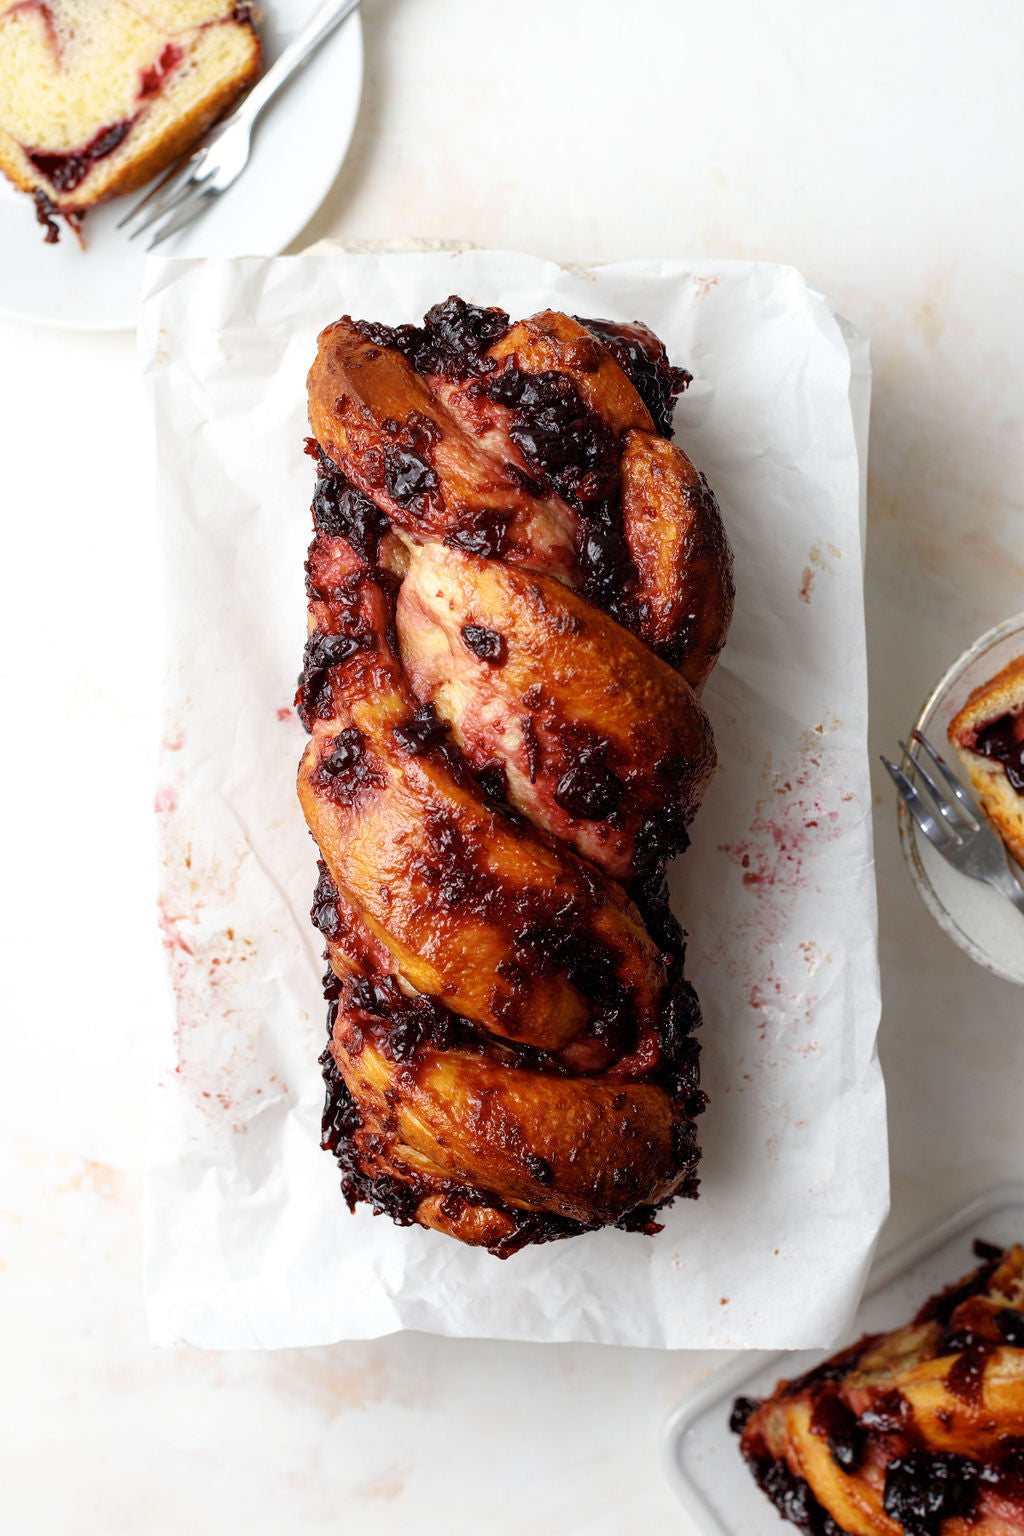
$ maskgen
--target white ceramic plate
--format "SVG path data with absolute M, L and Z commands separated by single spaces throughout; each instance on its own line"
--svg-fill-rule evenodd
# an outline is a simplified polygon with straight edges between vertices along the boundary
M 761 1397 L 771 1392 L 779 1378 L 792 1379 L 823 1359 L 823 1352 L 802 1351 L 782 1353 L 744 1352 L 720 1369 L 680 1402 L 667 1421 L 663 1448 L 665 1469 L 672 1485 L 700 1530 L 710 1536 L 784 1536 L 796 1528 L 784 1523 L 758 1487 L 739 1454 L 738 1437 L 727 1427 L 732 1405 L 737 1396 Z M 977 1236 L 1004 1247 L 1024 1239 L 1024 1185 L 1002 1185 L 971 1201 L 939 1224 L 875 1264 L 866 1295 L 848 1335 L 851 1340 L 864 1333 L 891 1329 L 907 1322 L 929 1296 L 977 1266 L 971 1244 Z
M 919 832 L 901 800 L 899 807 L 899 831 L 904 854 L 918 893 L 944 931 L 977 962 L 1004 979 L 1024 985 L 1024 918 L 999 892 L 954 870 Z M 948 746 L 947 727 L 975 687 L 987 681 L 1024 650 L 1024 614 L 1016 615 L 984 634 L 950 666 L 922 708 L 915 726 L 955 768 L 955 752 Z
M 255 131 L 251 163 L 239 181 L 189 228 L 161 244 L 159 254 L 176 257 L 274 255 L 285 249 L 314 214 L 338 174 L 354 129 L 362 82 L 362 35 L 358 12 L 343 23 L 267 108 Z M 131 243 L 115 225 L 143 190 L 90 211 L 84 221 L 85 251 L 63 224 L 60 244 L 45 246 L 32 201 L 0 175 L 0 312 L 48 326 L 97 331 L 133 329 L 145 256 L 145 236 Z M 318 0 L 266 0 L 260 25 L 266 68 L 312 14 Z

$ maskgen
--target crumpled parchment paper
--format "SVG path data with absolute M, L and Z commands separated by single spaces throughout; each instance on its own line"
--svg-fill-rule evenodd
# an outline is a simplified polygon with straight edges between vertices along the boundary
M 374 1336 L 405 1327 L 459 1335 L 676 1347 L 804 1347 L 832 1342 L 851 1318 L 888 1200 L 884 1095 L 875 1049 L 879 1004 L 866 725 L 862 526 L 869 379 L 866 344 L 792 268 L 750 263 L 640 261 L 573 272 L 525 255 L 473 252 L 150 262 L 140 330 L 141 358 L 154 413 L 156 501 L 165 549 L 167 660 L 165 752 L 156 803 L 162 834 L 160 918 L 175 995 L 176 1027 L 160 1046 L 147 1174 L 147 1300 L 154 1339 L 213 1347 L 278 1347 Z M 318 1149 L 325 1025 L 319 940 L 308 920 L 317 857 L 296 803 L 293 778 L 304 738 L 291 706 L 305 632 L 303 571 L 314 470 L 301 445 L 307 429 L 304 381 L 320 328 L 345 312 L 391 322 L 413 320 L 452 291 L 521 316 L 543 308 L 650 323 L 695 378 L 676 411 L 676 437 L 714 485 L 736 553 L 737 607 L 729 643 L 706 692 L 721 765 L 672 880 L 677 909 L 690 935 L 689 969 L 705 1009 L 702 1198 L 674 1205 L 656 1239 L 611 1230 L 524 1251 L 504 1263 L 436 1234 L 345 1209 L 333 1160 Z

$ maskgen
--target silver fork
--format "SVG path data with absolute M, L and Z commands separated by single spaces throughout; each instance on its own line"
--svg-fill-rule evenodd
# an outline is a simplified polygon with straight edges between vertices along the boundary
M 912 740 L 927 753 L 947 786 L 948 794 L 902 740 L 898 742 L 906 763 L 911 766 L 927 790 L 931 805 L 914 783 L 908 772 L 885 757 L 881 757 L 917 827 L 947 861 L 963 874 L 992 886 L 1008 898 L 1018 910 L 1024 913 L 1024 889 L 1012 871 L 1006 849 L 987 822 L 978 806 L 943 759 L 920 732 L 915 729 Z M 939 819 L 932 812 L 932 805 Z
M 316 12 L 229 116 L 211 127 L 183 162 L 178 163 L 117 223 L 121 229 L 145 214 L 128 236 L 133 239 L 166 217 L 168 221 L 157 231 L 147 248 L 151 250 L 187 225 L 234 183 L 244 170 L 250 157 L 252 132 L 257 119 L 278 91 L 309 59 L 327 37 L 357 8 L 361 0 L 324 0 Z

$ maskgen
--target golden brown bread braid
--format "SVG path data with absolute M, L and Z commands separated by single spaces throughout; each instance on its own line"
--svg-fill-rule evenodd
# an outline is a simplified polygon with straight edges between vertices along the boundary
M 795 1381 L 783 1381 L 762 1404 L 739 1398 L 733 1412 L 733 1428 L 741 1432 L 740 1448 L 761 1486 L 781 1514 L 809 1536 L 1007 1536 L 1024 1531 L 1024 1248 L 999 1249 L 976 1243 L 982 1266 L 928 1302 L 907 1327 L 865 1338 Z
M 732 611 L 731 555 L 711 490 L 668 436 L 672 399 L 688 381 L 649 330 L 546 313 L 510 326 L 507 314 L 449 298 L 414 328 L 342 320 L 323 331 L 309 379 L 310 443 L 319 468 L 307 576 L 310 633 L 296 702 L 311 736 L 299 770 L 299 800 L 322 855 L 313 918 L 327 940 L 329 1017 L 324 1144 L 340 1159 L 345 1196 L 498 1253 L 609 1224 L 655 1232 L 654 1207 L 696 1191 L 699 1007 L 683 972 L 683 936 L 666 903 L 663 865 L 680 847 L 715 766 L 712 732 L 697 693 L 722 646 Z

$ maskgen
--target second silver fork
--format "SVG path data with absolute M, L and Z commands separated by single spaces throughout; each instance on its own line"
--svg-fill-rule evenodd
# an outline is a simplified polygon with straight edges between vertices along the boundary
M 914 730 L 913 740 L 930 758 L 938 778 L 903 741 L 899 742 L 905 766 L 895 764 L 882 754 L 881 759 L 893 780 L 915 825 L 943 857 L 960 872 L 999 890 L 1020 912 L 1024 914 L 1024 890 L 1013 871 L 1004 845 L 991 828 L 977 804 L 939 754 L 919 731 Z M 924 793 L 913 780 L 912 772 L 924 788 Z
M 127 238 L 133 239 L 165 219 L 148 244 L 150 250 L 183 228 L 230 187 L 243 172 L 250 158 L 252 134 L 258 117 L 285 83 L 306 63 L 331 33 L 356 10 L 361 0 L 323 0 L 317 11 L 230 115 L 214 125 L 181 161 L 176 162 L 144 197 L 119 221 L 118 229 L 135 223 Z

